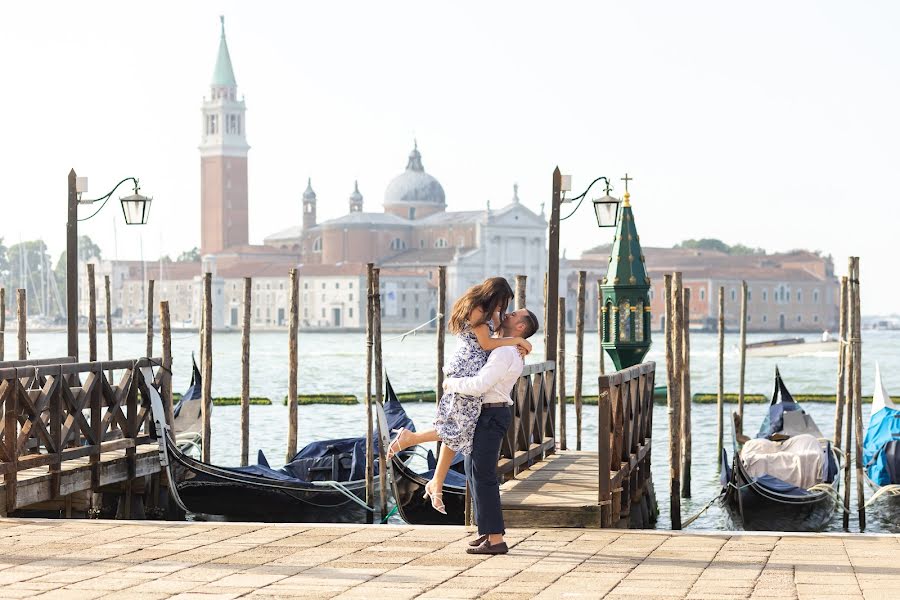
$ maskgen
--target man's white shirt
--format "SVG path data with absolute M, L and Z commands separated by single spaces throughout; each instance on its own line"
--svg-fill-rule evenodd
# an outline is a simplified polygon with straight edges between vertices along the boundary
M 516 346 L 503 346 L 494 350 L 490 354 L 487 362 L 475 376 L 462 378 L 448 378 L 444 380 L 444 390 L 471 396 L 479 396 L 484 395 L 483 403 L 505 403 L 512 406 L 510 394 L 524 367 L 524 362 L 520 355 Z

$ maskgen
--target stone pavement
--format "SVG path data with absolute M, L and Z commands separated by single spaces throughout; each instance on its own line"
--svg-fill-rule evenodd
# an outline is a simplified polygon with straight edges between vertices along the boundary
M 666 599 L 829 598 L 897 599 L 900 594 L 900 536 L 811 534 L 807 535 L 705 534 L 608 530 L 510 529 L 511 554 L 494 557 L 476 557 L 463 553 L 468 534 L 463 527 L 345 526 L 0 519 L 0 598 L 155 600 L 199 600 L 309 598 L 375 598 L 387 600 L 454 598 L 537 599 L 567 598 Z

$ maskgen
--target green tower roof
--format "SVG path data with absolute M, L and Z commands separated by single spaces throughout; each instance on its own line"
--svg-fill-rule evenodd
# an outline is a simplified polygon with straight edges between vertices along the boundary
M 631 286 L 647 286 L 649 283 L 643 254 L 641 249 L 630 203 L 630 195 L 627 191 L 624 195 L 620 218 L 610 256 L 610 262 L 604 284 L 608 285 Z
M 236 87 L 236 82 L 233 70 L 225 35 L 224 24 L 224 16 L 220 16 L 221 26 L 221 32 L 220 43 L 212 81 L 212 86 L 221 86 Z

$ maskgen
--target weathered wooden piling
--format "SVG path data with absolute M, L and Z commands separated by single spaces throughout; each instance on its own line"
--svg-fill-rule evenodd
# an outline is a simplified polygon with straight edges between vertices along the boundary
M 718 371 L 717 394 L 717 452 L 716 456 L 717 470 L 721 470 L 721 460 L 723 449 L 724 427 L 724 364 L 725 342 L 725 288 L 720 286 L 718 292 Z
M 677 359 L 680 355 L 680 341 L 677 333 L 680 328 L 680 311 L 681 307 L 680 278 L 677 273 L 673 275 L 665 274 L 664 285 L 666 299 L 665 350 L 667 377 L 667 405 L 669 436 L 670 487 L 670 506 L 672 529 L 677 530 L 681 529 L 680 486 L 681 450 L 680 402 L 681 398 Z
M 604 307 L 603 302 L 603 295 L 601 287 L 602 283 L 602 280 L 597 280 L 598 299 L 597 306 L 597 322 L 599 358 L 599 374 L 601 375 L 605 374 L 605 351 L 603 348 L 604 335 L 603 326 L 604 319 L 603 314 Z
M 286 461 L 291 461 L 297 452 L 298 420 L 298 376 L 297 372 L 298 366 L 298 351 L 299 305 L 299 293 L 297 272 L 296 268 L 291 268 L 290 273 L 290 301 L 289 324 L 289 342 L 288 347 L 289 355 L 288 394 L 288 431 Z
M 367 439 L 372 439 L 374 432 L 372 401 L 372 380 L 373 358 L 374 328 L 374 263 L 367 263 L 367 284 L 366 343 L 365 401 L 366 407 Z M 372 444 L 366 444 L 366 471 L 365 475 L 366 497 L 366 503 L 367 507 L 373 507 L 375 502 L 374 485 L 374 449 Z M 367 522 L 372 523 L 374 519 L 373 511 L 367 511 Z
M 863 427 L 861 381 L 862 360 L 861 355 L 861 319 L 859 261 L 859 257 L 850 257 L 851 271 L 849 284 L 852 291 L 851 296 L 852 325 L 851 350 L 854 356 L 854 369 L 852 376 L 854 417 L 856 441 L 855 450 L 857 503 L 859 528 L 861 532 L 865 530 L 866 526 L 864 480 L 863 445 L 864 440 Z
M 748 290 L 746 281 L 741 281 L 741 288 L 740 323 L 740 357 L 739 380 L 738 412 L 740 419 L 741 431 L 737 433 L 742 433 L 742 429 L 744 420 L 745 377 L 746 367 L 746 338 L 747 316 Z
M 580 451 L 582 447 L 582 411 L 583 361 L 585 306 L 586 271 L 578 271 L 576 310 L 576 333 L 574 399 L 576 418 L 576 450 Z
M 97 360 L 97 317 L 96 296 L 95 273 L 95 265 L 92 263 L 87 263 L 88 288 L 89 304 L 88 322 L 89 354 L 89 361 L 93 362 Z
M 690 320 L 690 288 L 683 288 L 682 342 L 681 347 L 681 406 L 683 454 L 682 485 L 681 493 L 683 498 L 691 498 L 691 464 L 692 442 L 691 424 L 692 418 L 692 403 L 690 377 L 690 332 L 689 328 Z
M 558 301 L 557 310 L 557 354 L 556 358 L 557 364 L 557 382 L 559 413 L 558 423 L 559 437 L 559 450 L 567 450 L 566 403 L 565 354 L 565 336 L 566 330 L 565 297 L 560 297 Z
M 5 346 L 6 312 L 6 287 L 0 287 L 0 361 L 5 360 Z
M 167 421 L 174 434 L 174 410 L 172 388 L 172 345 L 170 311 L 168 301 L 161 301 L 159 304 L 162 351 L 163 376 L 164 382 L 162 386 L 163 400 L 165 404 L 166 416 Z
M 549 359 L 551 353 L 550 352 L 548 346 L 548 330 L 549 326 L 548 315 L 549 300 L 548 289 L 548 273 L 544 272 L 543 291 L 543 320 L 541 326 L 543 333 L 543 342 L 545 350 L 545 359 Z
M 376 401 L 379 406 L 383 406 L 384 398 L 384 386 L 383 377 L 384 373 L 382 347 L 381 297 L 380 288 L 380 269 L 374 268 L 373 273 L 374 319 L 374 349 L 375 383 Z M 382 520 L 387 516 L 387 488 L 386 449 L 379 443 L 379 455 L 380 513 Z M 391 432 L 383 432 L 389 436 Z
M 241 389 L 241 413 L 240 417 L 241 435 L 241 467 L 249 464 L 249 437 L 250 419 L 249 410 L 250 388 L 250 339 L 252 308 L 252 277 L 244 277 L 242 326 Z
M 19 288 L 16 292 L 17 328 L 18 356 L 18 360 L 27 360 L 27 298 L 25 289 Z
M 437 359 L 436 372 L 436 383 L 435 398 L 437 404 L 443 393 L 443 384 L 444 374 L 443 370 L 445 358 L 444 348 L 447 318 L 446 313 L 446 266 L 442 265 L 438 267 L 438 283 L 436 335 L 436 355 Z
M 519 310 L 526 307 L 526 293 L 527 275 L 515 275 L 515 300 L 514 302 L 515 310 Z
M 111 284 L 109 275 L 104 275 L 105 293 L 105 311 L 106 325 L 107 347 L 107 361 L 113 361 L 113 340 L 112 327 L 111 304 Z M 108 374 L 110 383 L 113 381 L 113 370 L 109 369 Z
M 210 409 L 211 403 L 212 357 L 212 315 L 211 272 L 205 272 L 203 279 L 203 293 L 202 322 L 203 326 L 202 341 L 202 374 L 201 417 L 202 425 L 201 430 L 202 458 L 203 462 L 210 462 L 211 450 L 211 434 Z
M 853 422 L 853 396 L 851 386 L 852 375 L 854 367 L 853 362 L 854 358 L 850 343 L 852 336 L 852 288 L 850 284 L 850 277 L 853 273 L 849 273 L 847 277 L 842 277 L 842 286 L 846 283 L 847 293 L 840 309 L 847 326 L 847 339 L 841 342 L 846 348 L 844 353 L 845 389 L 845 401 L 844 405 L 846 412 L 844 418 L 846 427 L 843 440 L 844 448 L 844 509 L 842 517 L 842 525 L 846 531 L 849 527 L 849 513 L 851 493 L 851 457 Z
M 833 443 L 836 448 L 841 449 L 843 416 L 846 399 L 846 354 L 848 347 L 848 331 L 846 310 L 848 290 L 848 277 L 841 277 L 839 313 L 839 343 L 838 362 L 834 425 L 834 436 Z
M 153 355 L 154 320 L 153 321 L 154 309 L 154 285 L 155 283 L 153 279 L 148 279 L 147 296 L 147 304 L 146 315 L 147 319 L 146 328 L 146 352 L 145 356 L 150 357 L 154 356 Z

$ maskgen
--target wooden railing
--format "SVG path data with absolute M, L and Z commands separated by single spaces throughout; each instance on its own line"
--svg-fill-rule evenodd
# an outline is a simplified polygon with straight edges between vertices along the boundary
M 601 527 L 648 527 L 655 519 L 656 507 L 650 474 L 651 441 L 655 371 L 655 362 L 648 362 L 599 377 L 598 425 L 599 481 L 598 501 L 601 506 Z M 608 465 L 608 474 L 604 472 L 604 465 Z
M 497 472 L 508 479 L 555 451 L 556 437 L 556 399 L 555 364 L 552 360 L 525 366 L 522 373 L 511 393 L 513 401 L 513 419 L 502 443 Z
M 17 484 L 23 471 L 37 467 L 49 467 L 49 494 L 52 499 L 77 490 L 61 489 L 60 474 L 64 463 L 88 457 L 90 490 L 101 485 L 101 453 L 125 449 L 128 477 L 135 477 L 135 446 L 150 442 L 151 420 L 149 397 L 141 391 L 149 383 L 157 387 L 168 386 L 170 379 L 165 369 L 157 369 L 156 381 L 145 382 L 137 367 L 161 364 L 161 359 L 147 359 L 76 363 L 70 358 L 0 363 L 0 414 L 3 418 L 0 433 L 0 471 L 5 485 L 7 513 L 29 503 L 27 499 L 17 498 Z M 106 370 L 116 370 L 122 374 L 117 383 L 108 381 Z

